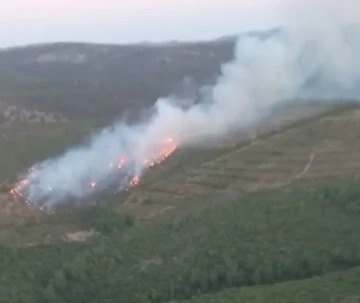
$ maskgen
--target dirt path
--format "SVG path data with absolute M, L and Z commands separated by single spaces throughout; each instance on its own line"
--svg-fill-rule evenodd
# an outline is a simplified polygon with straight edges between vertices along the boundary
M 307 174 L 307 173 L 310 169 L 315 158 L 315 154 L 316 153 L 312 152 L 310 154 L 309 160 L 305 167 L 304 167 L 303 171 L 302 171 L 298 174 L 289 179 L 289 182 L 288 180 L 287 185 L 291 184 L 294 180 L 298 179 Z

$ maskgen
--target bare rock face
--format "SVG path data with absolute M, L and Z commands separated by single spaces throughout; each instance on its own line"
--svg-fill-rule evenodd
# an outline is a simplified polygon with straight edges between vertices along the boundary
M 53 113 L 48 113 L 40 111 L 36 109 L 32 109 L 23 107 L 18 105 L 11 105 L 6 102 L 0 100 L 0 124 L 8 122 L 34 123 L 47 123 L 45 124 L 52 123 L 65 122 L 68 120 L 61 115 Z

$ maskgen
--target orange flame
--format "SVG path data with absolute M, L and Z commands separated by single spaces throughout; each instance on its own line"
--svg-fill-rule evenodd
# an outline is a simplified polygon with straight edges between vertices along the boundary
M 160 149 L 158 154 L 151 158 L 144 159 L 143 163 L 145 168 L 149 168 L 161 163 L 171 155 L 176 150 L 178 146 L 173 138 L 170 137 L 163 140 L 162 145 Z M 25 203 L 29 205 L 32 203 L 25 197 L 24 192 L 29 185 L 29 176 L 37 170 L 33 167 L 31 167 L 27 176 L 23 179 L 16 182 L 13 188 L 9 192 L 15 200 L 20 200 Z M 116 164 L 110 161 L 108 165 L 110 169 L 118 168 L 116 169 L 122 169 L 125 164 L 127 163 L 128 159 L 122 156 L 121 156 Z M 126 190 L 130 188 L 136 187 L 140 182 L 140 176 L 136 175 L 130 181 Z M 94 181 L 92 181 L 89 186 L 91 191 L 95 190 L 97 183 Z M 43 210 L 43 206 L 39 206 L 40 209 Z M 52 192 L 52 187 L 48 189 Z

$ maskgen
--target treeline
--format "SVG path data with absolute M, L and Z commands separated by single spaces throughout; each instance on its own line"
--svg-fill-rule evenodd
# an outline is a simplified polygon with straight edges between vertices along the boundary
M 324 275 L 308 279 L 279 283 L 273 285 L 237 288 L 234 288 L 213 294 L 198 296 L 188 301 L 180 301 L 183 303 L 235 303 L 241 302 L 262 303 L 287 303 L 291 302 L 296 303 L 356 303 L 360 302 L 360 267 L 352 269 Z
M 48 246 L 23 247 L 15 249 L 3 248 L 1 252 L 1 286 L 0 294 L 9 302 L 22 302 L 22 296 L 29 302 L 71 302 L 157 303 L 190 299 L 196 296 L 214 293 L 231 288 L 238 288 L 313 277 L 335 271 L 348 269 L 360 265 L 360 224 L 358 208 L 360 204 L 360 191 L 358 182 L 345 184 L 294 190 L 290 193 L 275 192 L 270 195 L 259 194 L 226 201 L 189 201 L 185 203 L 184 210 L 150 225 L 137 225 L 129 218 L 118 219 L 112 210 L 89 210 L 82 215 L 78 212 L 72 220 L 64 216 L 57 217 L 58 222 L 83 222 L 83 227 L 96 226 L 102 236 L 94 238 L 83 244 L 55 244 Z
M 90 238 L 85 242 L 66 242 L 56 239 L 50 244 L 26 245 L 20 247 L 9 245 L 0 245 L 0 302 L 66 302 L 56 293 L 65 287 L 71 287 L 72 277 L 86 277 L 88 269 L 83 266 L 92 267 L 86 261 L 88 255 L 95 255 L 104 260 L 104 256 L 110 253 L 104 250 L 104 244 L 109 242 L 108 237 L 114 233 L 119 235 L 125 230 L 133 226 L 134 222 L 131 217 L 121 215 L 103 206 L 94 206 L 68 211 L 61 211 L 57 215 L 38 219 L 38 224 L 46 227 L 53 225 L 67 225 L 75 230 L 91 230 Z M 30 228 L 34 223 L 29 222 L 23 228 Z

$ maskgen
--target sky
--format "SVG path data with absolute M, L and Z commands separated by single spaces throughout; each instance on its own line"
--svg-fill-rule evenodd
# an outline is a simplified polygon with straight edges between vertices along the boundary
M 81 41 L 107 43 L 128 43 L 150 41 L 159 42 L 173 40 L 189 40 L 208 39 L 248 30 L 269 28 L 274 25 L 277 3 L 281 0 L 139 0 L 12 0 L 3 2 L 0 7 L 0 47 L 5 47 L 35 43 L 62 41 Z

